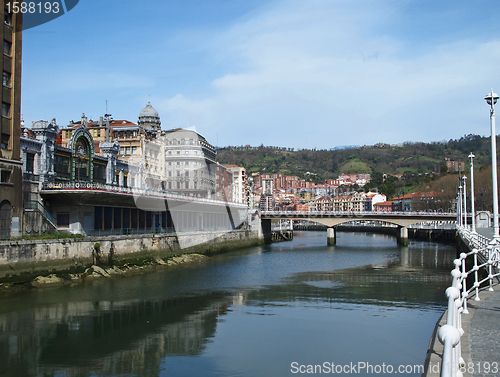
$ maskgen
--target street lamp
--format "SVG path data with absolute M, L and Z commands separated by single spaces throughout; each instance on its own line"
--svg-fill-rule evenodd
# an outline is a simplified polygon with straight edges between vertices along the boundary
M 470 158 L 471 162 L 471 202 L 472 222 L 472 232 L 476 232 L 475 223 L 475 217 L 474 188 L 474 178 L 473 169 L 474 171 L 473 164 L 473 160 L 475 156 L 472 151 L 468 157 Z
M 464 174 L 463 179 L 463 206 L 464 216 L 464 220 L 463 224 L 466 229 L 467 227 L 467 217 L 466 194 L 466 180 L 467 178 Z
M 494 104 L 495 105 L 499 97 L 492 89 L 491 91 L 485 98 L 486 102 L 490 105 L 490 121 L 491 131 L 492 165 L 492 169 L 493 203 L 493 236 L 495 240 L 500 241 L 499 229 L 498 208 L 498 199 L 497 176 L 497 167 L 496 144 L 495 114 Z
M 462 210 L 463 206 L 462 205 L 462 179 L 459 175 L 459 183 L 457 195 L 457 201 L 456 205 L 457 213 L 457 217 L 458 225 L 461 226 L 463 225 Z

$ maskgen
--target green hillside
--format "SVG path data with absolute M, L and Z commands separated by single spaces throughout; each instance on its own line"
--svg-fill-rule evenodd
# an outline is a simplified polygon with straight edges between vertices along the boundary
M 326 179 L 335 178 L 340 174 L 363 173 L 369 173 L 375 176 L 385 174 L 404 174 L 408 176 L 425 176 L 429 173 L 439 171 L 439 167 L 444 164 L 446 158 L 466 162 L 466 170 L 469 170 L 468 156 L 472 151 L 475 155 L 475 165 L 477 169 L 491 165 L 490 148 L 490 138 L 474 135 L 467 135 L 459 139 L 429 143 L 407 143 L 396 146 L 383 145 L 373 146 L 364 146 L 356 149 L 336 150 L 304 150 L 293 151 L 288 148 L 267 147 L 263 146 L 253 148 L 235 147 L 219 148 L 217 160 L 223 164 L 236 164 L 244 167 L 251 173 L 271 174 L 278 173 L 297 176 L 317 182 L 322 182 Z

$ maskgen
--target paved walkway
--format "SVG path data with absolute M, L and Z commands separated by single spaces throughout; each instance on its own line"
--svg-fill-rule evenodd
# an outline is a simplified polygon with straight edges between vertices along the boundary
M 476 309 L 472 318 L 470 326 L 470 360 L 465 360 L 471 362 L 469 366 L 473 372 L 473 376 L 496 376 L 500 375 L 500 284 L 497 283 L 494 292 L 485 292 L 478 294 L 482 300 Z
M 462 326 L 464 333 L 461 339 L 462 349 L 462 356 L 466 364 L 464 377 L 500 376 L 500 283 L 497 281 L 493 287 L 495 291 L 491 292 L 486 288 L 479 292 L 480 301 L 475 301 L 474 298 L 468 301 L 468 306 L 469 314 L 462 314 Z M 441 365 L 443 348 L 437 337 L 437 332 L 441 326 L 446 325 L 446 311 L 437 325 L 431 340 L 427 354 L 426 363 L 426 371 L 422 376 L 433 377 L 437 377 L 441 374 L 439 368 Z

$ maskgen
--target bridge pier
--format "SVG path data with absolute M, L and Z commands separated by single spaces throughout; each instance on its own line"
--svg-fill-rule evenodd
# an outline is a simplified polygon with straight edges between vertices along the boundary
M 330 246 L 334 246 L 336 243 L 336 228 L 334 227 L 328 227 L 327 230 L 327 245 Z
M 408 244 L 408 228 L 404 226 L 400 226 L 399 229 L 398 244 L 403 246 L 407 246 Z
M 263 238 L 266 245 L 267 244 L 271 244 L 272 242 L 272 234 L 271 219 L 261 219 L 261 231 L 259 235 L 259 238 Z

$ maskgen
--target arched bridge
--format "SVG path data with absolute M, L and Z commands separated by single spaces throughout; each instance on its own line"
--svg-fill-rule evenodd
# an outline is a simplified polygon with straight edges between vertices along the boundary
M 431 221 L 455 222 L 457 217 L 457 213 L 437 212 L 354 212 L 350 211 L 346 212 L 332 211 L 262 211 L 260 214 L 264 238 L 267 239 L 271 231 L 271 221 L 274 219 L 297 219 L 306 220 L 319 223 L 327 226 L 327 240 L 328 244 L 335 244 L 336 233 L 334 226 L 344 223 L 355 221 L 377 221 L 395 224 L 400 228 L 399 238 L 399 242 L 405 244 L 408 238 L 408 232 L 407 227 L 414 224 Z

